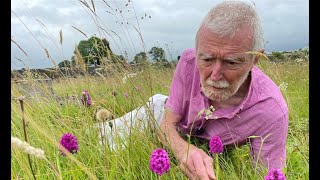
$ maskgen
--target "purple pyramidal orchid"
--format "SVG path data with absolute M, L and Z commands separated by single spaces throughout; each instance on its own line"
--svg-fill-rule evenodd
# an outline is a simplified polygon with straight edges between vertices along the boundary
M 213 136 L 210 141 L 209 143 L 210 153 L 216 153 L 216 154 L 224 152 L 223 151 L 223 145 L 222 141 L 220 137 L 216 135 L 217 136 Z
M 286 178 L 282 171 L 279 169 L 275 169 L 271 168 L 268 173 L 267 176 L 264 177 L 264 180 L 286 180 Z
M 62 138 L 61 136 L 60 144 L 65 148 L 71 153 L 73 153 L 71 154 L 77 153 L 78 149 L 79 149 L 78 142 L 77 138 L 71 133 L 66 133 L 68 134 L 63 134 Z M 65 153 L 62 152 L 62 155 L 65 156 Z
M 150 160 L 150 169 L 157 174 L 161 176 L 165 171 L 167 174 L 170 168 L 170 161 L 169 157 L 167 153 L 164 149 L 158 148 L 152 152 Z
M 82 93 L 82 99 L 81 97 L 82 104 L 87 106 L 88 107 L 92 106 L 91 105 L 91 100 L 89 92 L 86 90 L 85 89 Z

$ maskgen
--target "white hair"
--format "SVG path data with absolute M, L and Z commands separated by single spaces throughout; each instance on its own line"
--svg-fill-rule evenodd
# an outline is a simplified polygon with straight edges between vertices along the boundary
M 225 1 L 212 8 L 205 17 L 202 22 L 196 36 L 196 47 L 197 45 L 198 35 L 201 27 L 205 27 L 210 31 L 217 34 L 223 38 L 233 38 L 237 32 L 241 30 L 245 27 L 250 27 L 253 31 L 253 39 L 252 50 L 258 50 L 263 47 L 263 43 L 262 30 L 259 17 L 254 8 L 250 5 L 242 1 L 230 0 L 232 1 Z

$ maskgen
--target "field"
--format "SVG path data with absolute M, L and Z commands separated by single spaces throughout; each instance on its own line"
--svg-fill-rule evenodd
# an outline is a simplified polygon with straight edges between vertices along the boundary
M 145 104 L 149 97 L 155 94 L 161 94 L 168 95 L 175 67 L 170 61 L 175 60 L 172 56 L 173 42 L 166 44 L 167 60 L 163 49 L 156 45 L 148 52 L 143 33 L 148 34 L 146 29 L 141 31 L 140 25 L 153 21 L 157 22 L 157 18 L 143 12 L 144 8 L 134 8 L 132 1 L 123 1 L 121 7 L 115 2 L 109 4 L 105 1 L 88 2 L 80 0 L 77 3 L 87 14 L 78 9 L 68 15 L 75 19 L 66 26 L 53 28 L 48 19 L 42 22 L 34 16 L 32 11 L 24 2 L 24 7 L 37 22 L 29 21 L 30 25 L 23 15 L 12 10 L 12 16 L 24 25 L 11 29 L 27 28 L 25 36 L 29 33 L 37 42 L 38 54 L 44 54 L 54 67 L 50 70 L 60 74 L 62 68 L 68 66 L 83 72 L 82 76 L 74 75 L 70 77 L 63 75 L 59 78 L 54 78 L 50 90 L 36 79 L 47 78 L 40 73 L 36 74 L 29 72 L 28 63 L 32 61 L 28 51 L 31 41 L 25 46 L 19 45 L 23 37 L 11 35 L 12 47 L 16 47 L 23 57 L 12 57 L 11 63 L 19 62 L 24 64 L 26 70 L 23 79 L 29 86 L 20 86 L 16 79 L 12 79 L 11 94 L 11 136 L 19 139 L 11 139 L 11 179 L 130 179 L 148 180 L 157 179 L 170 180 L 174 179 L 181 180 L 188 178 L 181 172 L 179 164 L 168 147 L 167 150 L 170 160 L 170 169 L 160 177 L 149 169 L 151 152 L 157 148 L 164 148 L 155 132 L 158 128 L 154 118 L 150 115 L 148 122 L 136 123 L 129 126 L 129 135 L 122 139 L 118 133 L 106 134 L 116 142 L 113 149 L 105 142 L 100 143 L 99 137 L 100 131 L 95 126 L 101 122 L 96 116 L 98 109 L 108 109 L 112 114 L 114 118 L 120 117 L 130 111 Z M 283 171 L 288 180 L 309 179 L 309 61 L 305 50 L 292 53 L 273 52 L 271 60 L 260 60 L 257 65 L 279 86 L 288 105 L 289 111 L 289 125 L 287 141 L 287 166 Z M 251 165 L 248 144 L 225 152 L 219 156 L 220 171 L 218 176 L 218 180 L 257 180 L 262 180 L 267 173 L 268 169 L 259 169 Z M 61 137 L 67 133 L 72 133 L 78 140 L 78 149 L 76 153 L 65 152 L 61 147 L 60 142 Z M 80 35 L 89 39 L 80 41 L 75 48 L 72 57 L 64 57 L 63 52 L 70 41 L 70 33 Z M 89 75 L 86 65 L 99 61 L 106 71 L 93 76 Z M 127 68 L 129 59 L 125 51 L 134 49 L 137 58 L 130 59 L 136 65 L 142 64 L 141 67 Z M 90 107 L 83 105 L 80 99 L 84 90 L 89 92 L 92 103 Z M 84 20 L 84 24 L 78 24 L 76 20 L 84 19 L 85 14 L 91 19 L 94 25 Z M 130 73 L 137 73 L 134 77 L 128 78 L 124 84 L 123 78 Z M 34 24 L 40 25 L 42 34 L 34 30 Z M 58 51 L 52 51 L 48 48 L 51 41 Z M 59 28 L 59 44 L 53 33 L 57 34 Z M 32 90 L 41 92 L 29 96 Z M 147 60 L 147 55 L 153 56 L 152 61 Z M 209 152 L 205 143 L 201 148 Z M 20 140 L 28 142 L 34 149 L 27 144 L 23 144 Z M 199 145 L 197 141 L 193 139 L 191 143 Z M 164 62 L 166 66 L 158 66 Z M 88 28 L 95 29 L 93 33 Z M 67 19 L 67 15 L 62 16 Z
M 187 179 L 180 170 L 179 164 L 174 158 L 172 153 L 168 150 L 171 163 L 171 167 L 168 173 L 165 173 L 160 177 L 149 169 L 149 161 L 152 150 L 162 146 L 157 136 L 148 125 L 154 125 L 154 120 L 150 117 L 150 122 L 142 125 L 147 127 L 144 132 L 139 125 L 130 127 L 130 135 L 126 139 L 125 148 L 121 148 L 124 143 L 121 139 L 116 138 L 116 134 L 110 135 L 114 137 L 118 146 L 113 150 L 109 147 L 100 145 L 98 139 L 98 131 L 93 127 L 97 122 L 95 115 L 95 111 L 98 107 L 107 108 L 117 117 L 145 104 L 149 97 L 158 93 L 168 95 L 174 68 L 155 68 L 150 66 L 143 70 L 140 74 L 128 79 L 126 83 L 121 82 L 125 72 L 121 71 L 110 76 L 86 76 L 75 78 L 62 78 L 53 80 L 53 87 L 54 95 L 48 93 L 38 101 L 34 99 L 27 98 L 19 100 L 15 99 L 23 94 L 14 83 L 12 87 L 11 116 L 11 135 L 25 141 L 24 129 L 26 132 L 28 143 L 34 147 L 42 149 L 45 153 L 45 159 L 40 159 L 30 155 L 30 162 L 27 154 L 12 145 L 11 152 L 11 179 L 30 179 L 34 176 L 38 179 L 163 179 Z M 258 65 L 281 89 L 289 108 L 289 126 L 287 142 L 287 167 L 283 170 L 288 180 L 309 178 L 309 65 L 308 61 L 297 62 L 291 61 L 276 63 L 268 61 L 260 61 Z M 263 179 L 267 170 L 258 173 L 251 165 L 248 144 L 239 148 L 226 152 L 219 156 L 220 170 L 219 179 Z M 79 148 L 78 153 L 62 156 L 59 147 L 59 142 L 62 135 L 70 132 L 78 138 Z M 90 108 L 66 99 L 73 95 L 79 97 L 84 89 L 89 91 L 93 103 Z M 33 78 L 27 78 L 28 82 L 37 83 Z M 23 128 L 23 118 L 26 122 L 26 128 Z M 20 103 L 23 103 L 24 110 L 22 112 Z M 56 97 L 61 97 L 58 101 Z

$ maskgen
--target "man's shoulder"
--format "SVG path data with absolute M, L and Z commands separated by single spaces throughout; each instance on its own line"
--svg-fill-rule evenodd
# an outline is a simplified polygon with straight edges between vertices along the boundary
M 194 72 L 195 68 L 195 49 L 193 48 L 188 48 L 183 51 L 179 61 L 178 62 L 176 69 L 177 72 L 181 72 L 179 73 L 184 75 L 183 76 L 192 74 Z
M 188 48 L 184 50 L 181 56 L 180 60 L 186 62 L 193 62 L 195 58 L 196 54 L 195 48 Z
M 253 84 L 252 84 L 255 89 L 259 91 L 259 93 L 262 93 L 268 96 L 273 96 L 271 97 L 279 98 L 279 95 L 281 95 L 281 92 L 279 88 L 273 80 L 260 69 L 256 66 L 254 66 L 252 70 L 253 76 Z
M 261 70 L 257 67 L 253 67 L 253 72 L 255 77 L 254 82 L 252 85 L 254 99 L 263 107 L 259 108 L 266 109 L 270 109 L 270 111 L 264 111 L 264 114 L 268 114 L 268 112 L 270 116 L 272 116 L 276 113 L 287 115 L 288 113 L 288 109 L 287 104 L 279 88 L 272 79 L 268 76 Z

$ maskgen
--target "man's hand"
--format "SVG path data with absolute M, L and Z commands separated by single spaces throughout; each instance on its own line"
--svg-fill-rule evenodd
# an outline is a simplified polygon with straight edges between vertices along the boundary
M 210 180 L 216 180 L 216 178 L 213 171 L 212 158 L 202 150 L 190 144 L 189 148 L 188 157 L 187 156 L 187 151 L 188 143 L 183 139 L 180 136 L 176 129 L 176 125 L 182 118 L 181 116 L 169 110 L 166 110 L 163 118 L 160 123 L 160 129 L 164 132 L 159 134 L 162 143 L 166 146 L 171 147 L 176 157 L 179 161 L 181 170 L 191 179 Z
M 213 161 L 211 157 L 207 155 L 204 151 L 190 144 L 189 151 L 188 155 L 186 151 L 180 153 L 177 158 L 179 159 L 180 163 L 180 167 L 183 172 L 191 179 L 210 180 L 216 180 L 215 174 L 214 173 L 212 161 Z

